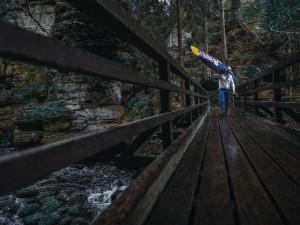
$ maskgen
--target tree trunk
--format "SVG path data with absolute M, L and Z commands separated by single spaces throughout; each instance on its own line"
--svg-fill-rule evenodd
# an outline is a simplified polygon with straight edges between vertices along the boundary
M 206 53 L 210 53 L 208 51 L 209 44 L 208 43 L 208 25 L 207 18 L 208 20 L 207 16 L 208 18 L 208 13 L 206 13 L 205 18 L 204 24 L 205 36 L 205 49 Z M 206 75 L 209 76 L 209 71 L 210 71 L 209 67 L 206 66 Z
M 231 1 L 232 15 L 232 23 L 233 27 L 237 27 L 239 19 L 238 12 L 241 5 L 241 1 L 239 0 L 233 0 Z
M 221 34 L 222 40 L 223 57 L 223 64 L 224 62 L 227 66 L 228 64 L 228 57 L 227 50 L 226 37 L 225 24 L 224 7 L 224 0 L 219 0 L 220 4 L 221 22 L 221 28 L 222 36 Z
M 179 53 L 178 58 L 181 65 L 184 66 L 183 55 L 182 39 L 182 35 L 181 18 L 181 7 L 180 0 L 176 0 L 177 6 L 177 25 L 178 43 L 178 51 Z M 185 107 L 185 95 L 183 94 L 181 94 L 181 103 L 182 107 Z M 181 81 L 181 87 L 184 88 L 184 82 L 182 78 Z
M 180 0 L 177 0 L 177 26 L 178 42 L 178 48 L 179 56 L 178 56 L 180 64 L 183 66 L 183 54 L 182 39 L 182 35 L 181 18 L 181 7 Z

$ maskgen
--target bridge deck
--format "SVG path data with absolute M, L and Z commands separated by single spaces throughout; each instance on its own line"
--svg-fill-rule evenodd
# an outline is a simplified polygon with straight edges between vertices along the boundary
M 219 110 L 215 108 L 194 140 L 157 203 L 146 224 L 148 225 L 167 224 L 177 225 L 209 224 L 300 224 L 300 142 L 295 142 L 283 137 L 272 131 L 266 126 L 256 123 L 237 111 L 233 111 L 225 118 L 219 118 Z

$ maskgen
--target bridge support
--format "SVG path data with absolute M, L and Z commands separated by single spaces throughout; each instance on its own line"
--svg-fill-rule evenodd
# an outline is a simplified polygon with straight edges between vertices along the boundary
M 163 149 L 165 149 L 172 143 L 173 139 L 173 121 L 165 122 L 162 126 L 162 135 L 163 145 Z M 161 113 L 170 112 L 172 111 L 171 104 L 171 92 L 169 91 L 164 90 L 160 90 L 160 99 L 161 109 Z M 159 75 L 160 79 L 165 81 L 170 82 L 170 65 L 168 62 L 164 61 L 159 63 Z

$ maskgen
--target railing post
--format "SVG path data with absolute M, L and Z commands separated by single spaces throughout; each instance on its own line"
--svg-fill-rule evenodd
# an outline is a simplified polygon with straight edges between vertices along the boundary
M 247 101 L 247 94 L 246 93 L 247 89 L 247 85 L 245 85 L 243 89 L 244 94 L 243 97 L 244 105 L 243 103 L 244 111 L 248 112 L 246 111 L 248 111 L 248 107 L 247 103 L 244 102 Z
M 258 105 L 254 105 L 254 114 L 257 115 L 259 114 L 258 108 L 259 106 Z M 258 80 L 255 80 L 254 83 L 253 89 L 257 89 L 258 87 Z M 258 101 L 258 92 L 255 92 L 254 95 L 254 101 Z
M 199 104 L 199 97 L 197 96 L 195 96 L 195 105 Z M 197 119 L 199 116 L 199 109 L 198 107 L 195 111 Z M 199 89 L 198 86 L 195 86 L 195 92 L 198 93 L 199 93 Z
M 275 122 L 280 123 L 282 123 L 282 112 L 281 108 L 277 107 L 274 107 L 274 118 Z M 279 88 L 275 89 L 273 89 L 273 96 L 274 102 L 280 102 L 281 100 L 281 89 Z M 272 73 L 272 80 L 274 84 L 275 84 L 280 82 L 280 70 L 278 70 Z
M 168 121 L 162 125 L 162 135 L 163 145 L 163 149 L 165 149 L 172 143 L 173 139 L 173 121 Z M 169 112 L 172 111 L 171 104 L 171 95 L 170 91 L 160 90 L 160 99 L 161 109 L 161 113 Z M 170 65 L 169 63 L 164 61 L 159 63 L 159 75 L 160 79 L 165 81 L 170 82 Z
M 185 103 L 186 107 L 192 106 L 191 105 L 191 96 L 188 94 L 186 94 L 185 97 Z M 192 124 L 192 114 L 193 113 L 189 112 L 186 117 L 187 123 L 188 126 Z M 187 79 L 185 79 L 185 89 L 190 90 L 190 81 Z

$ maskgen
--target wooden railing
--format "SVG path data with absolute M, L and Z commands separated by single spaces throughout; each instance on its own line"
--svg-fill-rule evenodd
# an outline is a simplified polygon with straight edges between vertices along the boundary
M 164 150 L 173 143 L 173 120 L 186 115 L 187 124 L 191 124 L 207 111 L 209 102 L 207 92 L 186 72 L 182 66 L 167 53 L 127 12 L 116 0 L 104 0 L 100 1 L 92 0 L 87 1 L 75 0 L 67 1 L 97 23 L 106 27 L 114 33 L 139 49 L 154 59 L 159 63 L 159 79 L 154 78 L 132 70 L 122 65 L 91 53 L 48 38 L 17 27 L 6 22 L 0 20 L 0 56 L 29 62 L 55 68 L 61 71 L 69 71 L 82 73 L 140 85 L 160 90 L 161 114 L 124 124 L 107 130 L 102 130 L 46 145 L 40 146 L 0 158 L 0 194 L 4 194 L 29 184 L 53 172 L 70 164 L 87 158 L 110 148 L 130 137 L 138 136 L 133 143 L 127 150 L 127 154 L 132 155 L 137 149 L 157 127 L 161 126 Z M 185 95 L 186 107 L 172 112 L 171 105 L 171 92 L 177 92 Z M 179 87 L 170 83 L 170 70 L 185 80 L 185 88 Z M 191 96 L 194 96 L 195 104 L 191 106 Z
M 282 112 L 283 112 L 294 120 L 300 123 L 300 115 L 295 111 L 300 109 L 300 102 L 284 102 L 283 100 L 281 88 L 295 87 L 300 84 L 299 71 L 299 64 L 296 68 L 293 75 L 291 80 L 287 80 L 286 71 L 287 68 L 296 64 L 300 62 L 300 51 L 284 60 L 271 67 L 265 71 L 252 78 L 248 81 L 237 87 L 237 92 L 239 97 L 234 100 L 235 106 L 239 107 L 248 112 L 252 112 L 256 115 L 262 116 L 265 114 L 272 117 L 278 123 L 283 123 L 283 117 Z M 259 93 L 268 90 L 272 90 L 272 97 L 273 101 L 261 101 L 259 97 Z M 261 85 L 263 80 L 270 81 L 267 85 Z M 270 111 L 269 107 L 274 108 Z M 251 100 L 247 100 L 248 98 L 252 98 Z

